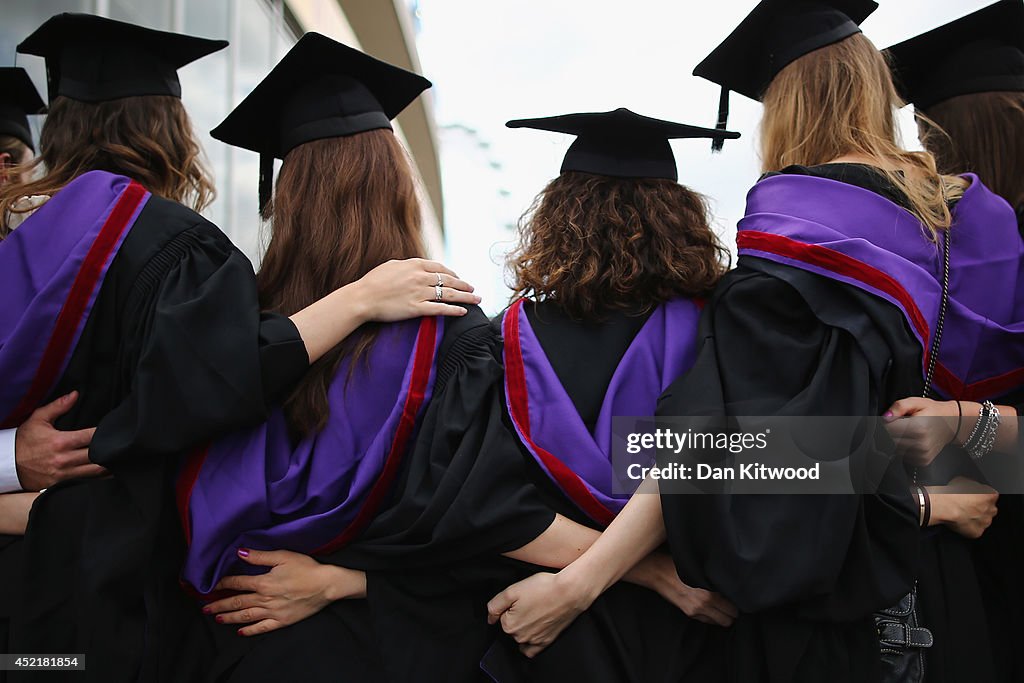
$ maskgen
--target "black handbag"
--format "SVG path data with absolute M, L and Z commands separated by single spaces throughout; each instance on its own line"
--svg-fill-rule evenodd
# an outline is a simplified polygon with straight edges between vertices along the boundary
M 925 650 L 933 645 L 934 639 L 931 631 L 918 622 L 916 582 L 915 587 L 894 606 L 875 613 L 874 618 L 879 641 L 882 667 L 881 683 L 923 683 L 925 679 Z M 932 343 L 922 396 L 928 398 L 932 392 L 932 385 L 949 297 L 950 237 L 947 232 L 943 237 L 943 263 L 941 304 Z

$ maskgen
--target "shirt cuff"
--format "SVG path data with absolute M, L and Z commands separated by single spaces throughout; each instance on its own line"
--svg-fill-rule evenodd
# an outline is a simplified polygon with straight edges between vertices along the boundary
M 0 494 L 21 491 L 22 489 L 17 473 L 15 455 L 15 442 L 16 428 L 7 430 L 0 430 Z

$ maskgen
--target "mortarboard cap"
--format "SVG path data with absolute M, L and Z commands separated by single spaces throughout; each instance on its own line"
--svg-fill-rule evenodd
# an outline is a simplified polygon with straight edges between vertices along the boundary
M 560 172 L 577 171 L 615 177 L 678 179 L 676 163 L 669 143 L 669 139 L 695 138 L 734 139 L 740 137 L 739 133 L 723 130 L 705 128 L 646 117 L 623 108 L 612 111 L 597 113 L 580 113 L 541 118 L 512 120 L 505 123 L 508 128 L 527 128 L 568 134 L 577 136 L 564 157 Z
M 17 47 L 19 53 L 44 57 L 46 62 L 49 102 L 59 95 L 86 102 L 100 102 L 132 96 L 165 95 L 180 97 L 181 91 L 177 69 L 227 46 L 227 42 L 156 30 L 89 14 L 63 13 L 51 17 Z
M 752 99 L 760 100 L 769 84 L 784 67 L 800 57 L 860 32 L 859 26 L 878 6 L 874 0 L 762 0 L 725 40 L 694 69 L 693 74 L 721 85 L 722 89 L 717 127 L 724 128 L 727 122 L 729 91 L 735 91 Z M 721 141 L 714 141 L 713 149 L 721 149 Z
M 307 33 L 298 42 L 256 87 L 211 133 L 213 137 L 230 145 L 254 151 L 261 155 L 260 200 L 261 211 L 270 195 L 273 158 L 283 158 L 294 147 L 314 140 L 346 136 L 377 129 L 391 129 L 391 121 L 432 84 L 420 75 L 392 65 L 317 33 Z
M 921 110 L 958 95 L 1002 91 L 1024 91 L 1024 3 L 1020 0 L 1003 0 L 940 27 L 895 45 L 885 50 L 893 67 L 894 79 L 903 99 Z
M 19 67 L 2 67 L 0 71 L 0 135 L 10 135 L 25 143 L 30 149 L 35 150 L 27 115 L 38 113 L 44 108 L 44 104 L 35 86 L 25 70 Z

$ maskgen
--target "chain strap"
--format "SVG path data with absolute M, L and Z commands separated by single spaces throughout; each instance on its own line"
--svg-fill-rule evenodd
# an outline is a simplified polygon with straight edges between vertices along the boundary
M 932 395 L 934 375 L 936 369 L 949 297 L 950 261 L 950 241 L 951 237 L 948 230 L 942 236 L 943 267 L 941 284 L 942 288 L 940 307 L 930 348 L 922 395 L 925 399 Z M 918 475 L 918 467 L 913 467 L 913 483 L 917 485 Z

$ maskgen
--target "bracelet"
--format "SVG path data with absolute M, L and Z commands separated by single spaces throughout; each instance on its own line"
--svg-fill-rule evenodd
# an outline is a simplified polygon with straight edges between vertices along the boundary
M 964 446 L 970 457 L 974 459 L 980 459 L 992 450 L 995 443 L 1000 422 L 1000 415 L 998 409 L 990 400 L 983 401 L 978 421 Z
M 960 400 L 955 400 L 958 407 L 958 420 L 955 432 L 952 439 L 950 443 L 956 442 L 959 436 L 960 431 L 962 426 L 963 416 L 963 412 L 962 405 Z
M 923 528 L 925 527 L 925 500 L 923 487 L 919 485 L 914 485 L 919 507 L 919 526 Z
M 920 491 L 923 498 L 924 504 L 923 522 L 922 527 L 928 527 L 930 523 L 931 511 L 931 503 L 930 496 L 926 487 L 920 486 Z

